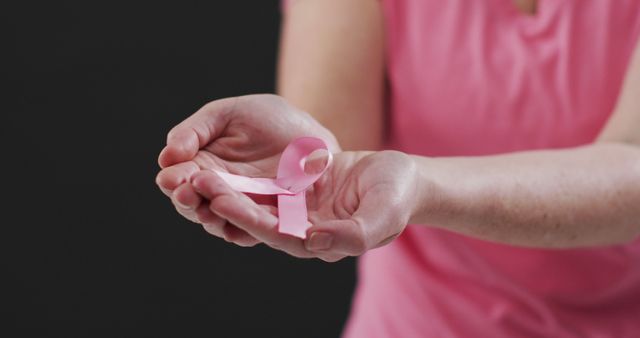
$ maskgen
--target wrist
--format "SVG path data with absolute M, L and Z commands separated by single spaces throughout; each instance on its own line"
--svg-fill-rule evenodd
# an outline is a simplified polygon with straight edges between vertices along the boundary
M 412 155 L 410 156 L 415 165 L 414 175 L 415 197 L 413 200 L 409 222 L 411 224 L 433 225 L 438 223 L 439 215 L 443 214 L 447 204 L 446 192 L 444 188 L 446 186 L 442 181 L 444 178 L 441 171 L 438 159 Z

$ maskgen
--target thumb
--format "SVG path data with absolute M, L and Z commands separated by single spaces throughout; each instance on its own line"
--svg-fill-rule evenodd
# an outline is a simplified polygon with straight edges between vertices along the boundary
M 167 144 L 163 149 L 159 155 L 158 162 L 161 168 L 166 168 L 179 163 L 188 161 L 194 158 L 200 148 L 200 139 L 197 133 L 191 129 L 181 128 L 171 132 L 167 138 Z
M 163 168 L 193 159 L 199 150 L 219 137 L 227 124 L 237 98 L 228 98 L 208 103 L 192 115 L 171 129 L 167 136 L 166 146 L 161 152 L 158 159 L 159 165 Z
M 329 251 L 357 257 L 370 249 L 386 244 L 400 233 L 406 224 L 406 220 L 402 218 L 401 206 L 394 205 L 385 199 L 383 195 L 370 192 L 364 197 L 355 213 L 349 219 L 319 222 L 310 228 L 305 243 L 307 250 L 314 252 Z

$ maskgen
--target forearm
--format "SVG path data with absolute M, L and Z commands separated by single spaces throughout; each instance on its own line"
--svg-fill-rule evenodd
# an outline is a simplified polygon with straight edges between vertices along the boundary
M 640 232 L 640 147 L 613 143 L 601 143 L 585 147 L 563 150 L 535 151 L 493 156 L 461 158 L 434 158 L 414 157 L 419 168 L 420 197 L 411 222 L 436 226 L 487 240 L 525 246 L 559 248 L 614 244 L 632 241 Z

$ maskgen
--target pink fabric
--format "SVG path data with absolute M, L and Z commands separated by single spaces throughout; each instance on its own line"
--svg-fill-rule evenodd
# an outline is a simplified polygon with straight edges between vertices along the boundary
M 384 0 L 388 49 L 390 123 L 389 148 L 429 156 L 482 155 L 531 149 L 579 146 L 593 141 L 612 111 L 640 29 L 640 0 L 540 0 L 537 16 L 527 16 L 517 11 L 512 0 Z M 389 245 L 369 252 L 359 260 L 359 279 L 350 317 L 344 336 L 349 337 L 640 337 L 640 242 L 610 247 L 573 250 L 548 250 L 520 248 L 486 242 L 427 227 L 409 226 L 402 236 Z

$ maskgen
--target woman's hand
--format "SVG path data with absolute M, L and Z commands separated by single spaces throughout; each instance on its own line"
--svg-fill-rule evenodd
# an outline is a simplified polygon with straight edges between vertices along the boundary
M 194 175 L 192 182 L 195 189 L 207 199 L 211 201 L 209 208 L 214 214 L 239 228 L 252 237 L 272 247 L 286 252 L 294 256 L 306 258 L 318 257 L 326 261 L 336 261 L 347 256 L 359 255 L 370 249 L 386 244 L 399 235 L 407 224 L 419 201 L 416 164 L 408 155 L 393 151 L 380 152 L 344 152 L 336 154 L 332 165 L 324 175 L 307 192 L 307 203 L 309 220 L 313 226 L 307 231 L 307 239 L 303 240 L 277 232 L 277 220 L 266 217 L 257 203 L 243 194 L 233 190 L 219 177 L 211 171 L 202 171 Z M 275 213 L 275 207 L 271 207 L 271 213 Z
M 162 168 L 156 180 L 159 187 L 173 202 L 178 212 L 191 221 L 203 224 L 205 229 L 212 234 L 244 246 L 256 245 L 259 241 L 211 212 L 208 201 L 195 192 L 190 182 L 192 175 L 204 169 L 215 169 L 240 175 L 258 177 L 274 177 L 281 152 L 293 139 L 303 136 L 315 136 L 324 139 L 332 152 L 339 152 L 340 148 L 332 134 L 307 114 L 287 104 L 284 99 L 273 95 L 252 95 L 220 100 L 209 103 L 170 131 L 167 138 L 167 144 L 159 156 L 159 163 Z M 276 222 L 275 217 L 268 213 L 268 207 L 262 206 L 258 211 L 261 219 L 265 222 Z M 255 197 L 255 200 L 266 205 L 273 204 L 274 198 Z

